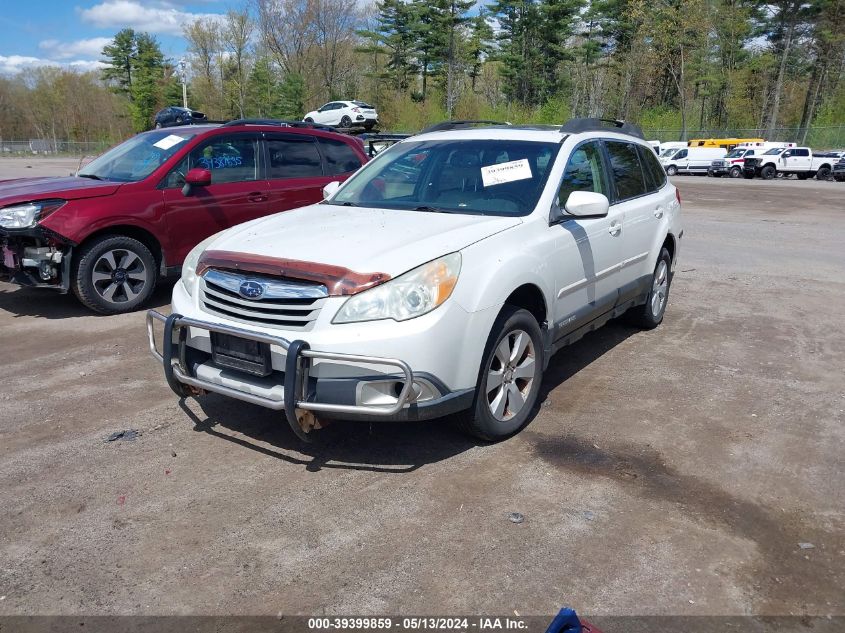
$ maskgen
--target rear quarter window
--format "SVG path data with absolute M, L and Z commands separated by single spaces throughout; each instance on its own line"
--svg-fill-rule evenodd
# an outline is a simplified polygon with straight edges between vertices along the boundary
M 665 171 L 651 151 L 642 146 L 638 146 L 642 166 L 645 173 L 647 185 L 649 191 L 656 191 L 663 187 L 666 182 L 666 175 Z

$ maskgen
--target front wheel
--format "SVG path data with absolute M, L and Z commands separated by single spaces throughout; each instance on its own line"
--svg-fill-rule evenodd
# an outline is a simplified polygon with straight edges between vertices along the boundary
M 737 166 L 733 166 L 730 170 L 729 174 L 731 178 L 737 178 L 741 177 L 743 173 L 741 168 Z
M 156 261 L 149 249 L 139 241 L 125 236 L 107 235 L 96 239 L 82 248 L 73 268 L 72 282 L 73 290 L 77 297 L 86 307 L 103 314 L 116 314 L 135 310 L 148 300 L 152 294 L 157 280 Z
M 304 122 L 309 123 L 314 123 L 313 118 L 309 117 L 306 117 L 304 120 Z
M 528 311 L 507 304 L 497 318 L 486 345 L 472 408 L 457 415 L 458 426 L 465 432 L 486 441 L 498 441 L 514 435 L 529 423 L 539 394 L 544 366 L 542 333 L 535 317 Z
M 678 172 L 677 168 L 675 165 L 671 165 L 666 168 L 666 171 L 667 175 L 671 176 L 675 176 Z
M 762 178 L 766 180 L 770 180 L 774 178 L 777 174 L 776 168 L 771 165 L 767 165 L 761 170 L 761 174 Z
M 654 329 L 662 322 L 668 301 L 671 279 L 671 257 L 667 248 L 662 248 L 653 273 L 651 288 L 644 305 L 631 309 L 628 314 L 632 323 L 643 329 Z
M 162 128 L 162 124 L 161 123 L 157 121 L 154 126 L 156 129 L 160 129 Z

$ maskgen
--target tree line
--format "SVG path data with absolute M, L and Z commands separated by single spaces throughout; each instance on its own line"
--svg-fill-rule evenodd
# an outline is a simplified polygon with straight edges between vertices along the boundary
M 446 117 L 558 123 L 572 116 L 605 116 L 637 121 L 646 129 L 675 130 L 681 139 L 691 131 L 754 129 L 773 139 L 794 127 L 791 140 L 804 141 L 810 127 L 845 124 L 845 0 L 511 0 L 476 5 L 472 0 L 381 0 L 365 9 L 347 0 L 249 0 L 249 4 L 215 19 L 201 19 L 184 26 L 189 71 L 188 104 L 215 119 L 243 117 L 301 118 L 305 112 L 333 99 L 361 99 L 377 105 L 384 129 L 409 132 Z M 98 76 L 44 68 L 15 78 L 0 79 L 0 137 L 25 128 L 31 133 L 109 138 L 151 127 L 153 113 L 164 105 L 181 104 L 181 88 L 173 60 L 166 59 L 154 37 L 125 28 L 102 52 L 107 66 Z

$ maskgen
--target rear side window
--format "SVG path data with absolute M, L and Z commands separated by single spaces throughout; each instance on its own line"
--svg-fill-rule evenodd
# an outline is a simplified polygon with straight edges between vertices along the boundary
M 610 159 L 612 177 L 616 187 L 617 201 L 622 201 L 648 193 L 643 172 L 638 155 L 636 144 L 612 141 L 606 141 L 606 145 Z
M 640 160 L 644 170 L 649 191 L 655 191 L 661 188 L 666 183 L 666 176 L 665 171 L 656 158 L 653 152 L 642 146 L 638 146 L 640 156 Z
M 598 142 L 587 142 L 577 147 L 570 156 L 563 175 L 558 195 L 558 202 L 561 208 L 564 208 L 570 194 L 575 191 L 583 191 L 600 193 L 608 196 L 600 146 Z
M 326 168 L 325 175 L 337 175 L 356 171 L 362 164 L 361 159 L 347 143 L 335 139 L 316 137 L 325 163 Z
M 324 176 L 320 156 L 312 137 L 304 136 L 300 138 L 298 137 L 271 138 L 266 141 L 268 152 L 268 179 L 275 179 L 317 177 Z

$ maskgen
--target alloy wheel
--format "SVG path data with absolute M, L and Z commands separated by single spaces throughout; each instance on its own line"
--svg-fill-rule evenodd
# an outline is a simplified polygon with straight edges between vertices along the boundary
M 652 313 L 655 318 L 659 317 L 662 313 L 665 307 L 668 290 L 668 266 L 665 259 L 661 259 L 655 272 L 650 300 Z
M 536 373 L 536 355 L 533 342 L 529 334 L 523 330 L 514 330 L 506 335 L 500 342 L 493 357 L 487 375 L 485 391 L 489 408 L 494 418 L 500 421 L 507 421 L 514 417 L 523 408 L 532 388 Z
M 98 259 L 93 268 L 92 279 L 94 289 L 105 301 L 115 304 L 125 303 L 134 299 L 141 293 L 148 281 L 148 271 L 143 261 L 139 255 L 128 249 L 114 249 L 105 252 Z

